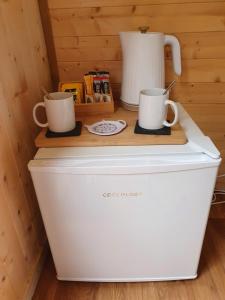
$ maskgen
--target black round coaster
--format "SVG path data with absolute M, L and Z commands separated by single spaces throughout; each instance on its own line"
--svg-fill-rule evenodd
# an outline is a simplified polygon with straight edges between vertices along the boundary
M 171 135 L 171 128 L 166 126 L 162 127 L 164 128 L 157 129 L 151 130 L 153 129 L 145 129 L 139 126 L 138 121 L 137 119 L 134 131 L 135 134 L 139 134 L 156 135 Z
M 76 126 L 73 130 L 65 132 L 60 133 L 54 132 L 48 129 L 46 133 L 46 137 L 49 138 L 67 137 L 75 136 L 79 136 L 81 135 L 82 123 L 81 121 L 76 121 Z

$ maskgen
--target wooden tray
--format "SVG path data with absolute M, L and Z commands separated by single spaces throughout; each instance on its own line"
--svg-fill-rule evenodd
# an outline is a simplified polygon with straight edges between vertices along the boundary
M 100 121 L 103 119 L 108 120 L 117 120 L 122 119 L 126 121 L 128 125 L 123 131 L 118 134 L 110 136 L 100 136 L 89 133 L 86 128 L 82 128 L 82 132 L 80 136 L 76 137 L 48 138 L 45 137 L 46 129 L 43 129 L 37 137 L 35 143 L 37 147 L 73 147 L 77 146 L 81 147 L 106 146 L 115 146 L 148 145 L 171 144 L 184 144 L 187 142 L 185 134 L 183 130 L 179 124 L 173 127 L 171 131 L 171 135 L 164 136 L 156 135 L 146 135 L 134 134 L 134 129 L 137 118 L 137 112 L 133 112 L 124 110 L 123 108 L 119 108 L 115 113 L 111 114 L 88 116 L 81 116 L 77 119 L 81 120 L 83 124 L 91 124 L 95 122 Z

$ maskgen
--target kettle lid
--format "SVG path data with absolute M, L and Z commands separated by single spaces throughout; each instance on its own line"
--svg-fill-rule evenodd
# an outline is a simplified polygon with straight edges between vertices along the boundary
M 153 32 L 149 31 L 150 26 L 140 26 L 139 28 L 138 26 L 138 31 L 129 31 L 119 32 L 120 36 L 123 35 L 136 35 L 140 36 L 140 33 L 142 36 L 142 34 L 147 36 L 156 35 L 164 35 L 164 33 L 160 32 Z
M 141 26 L 137 29 L 139 29 L 140 33 L 147 33 L 149 29 L 149 26 Z

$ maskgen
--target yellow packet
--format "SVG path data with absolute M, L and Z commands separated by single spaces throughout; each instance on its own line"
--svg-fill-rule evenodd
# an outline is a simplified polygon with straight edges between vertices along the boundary
M 93 76 L 91 75 L 86 75 L 84 76 L 85 90 L 86 94 L 91 95 L 93 95 Z
M 69 92 L 73 94 L 73 97 L 76 104 L 80 104 L 80 103 L 84 102 L 83 93 L 83 85 L 82 83 L 74 82 L 66 82 L 64 83 L 60 83 L 59 86 L 59 91 L 64 92 Z

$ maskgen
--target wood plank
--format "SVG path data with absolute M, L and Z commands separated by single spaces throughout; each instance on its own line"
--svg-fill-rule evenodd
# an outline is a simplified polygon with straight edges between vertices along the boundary
M 109 70 L 110 72 L 110 78 L 112 83 L 117 83 L 121 82 L 121 62 L 117 61 L 99 61 L 97 62 L 58 62 L 60 81 L 80 81 L 84 74 L 89 71 L 92 70 Z
M 87 7 L 94 7 L 117 6 L 121 5 L 121 0 L 84 0 L 86 1 L 80 0 L 47 0 L 49 8 L 71 8 L 76 7 L 74 8 Z M 180 0 L 139 0 L 138 3 L 139 5 L 160 4 L 164 4 L 173 3 L 180 4 Z M 124 5 L 134 5 L 134 7 L 137 3 L 137 0 L 123 0 L 122 3 Z M 206 2 L 206 0 L 182 0 L 182 3 L 193 3 L 198 2 L 196 3 Z M 216 0 L 207 0 L 208 4 L 209 2 L 213 2 Z M 224 2 L 224 0 L 217 0 L 217 2 Z
M 3 263 L 0 260 L 0 299 L 3 300 L 14 300 L 18 298 L 18 297 L 11 284 L 9 278 L 7 274 L 6 269 Z
M 207 264 L 207 258 L 205 258 L 204 253 L 204 248 L 203 248 L 200 262 L 199 271 L 200 275 L 197 280 L 197 284 L 195 284 L 195 280 L 185 281 L 185 285 L 187 289 L 187 290 L 192 291 L 194 295 L 194 299 L 198 300 L 199 299 L 211 300 L 212 299 L 218 299 L 222 300 L 220 297 L 219 292 L 216 287 L 215 283 L 212 276 L 211 277 L 210 269 Z M 207 252 L 207 257 L 209 257 L 209 255 Z M 207 242 L 210 243 L 210 241 Z
M 55 48 L 58 49 L 67 49 L 90 48 L 90 52 L 93 48 L 103 48 L 101 47 L 108 48 L 120 48 L 120 44 L 119 35 L 114 35 L 116 36 L 69 36 L 71 37 L 64 36 L 58 37 L 54 37 Z
M 208 83 L 202 82 L 204 83 L 179 83 L 172 89 L 171 94 L 171 98 L 177 100 L 182 103 L 199 104 L 207 104 L 205 103 L 212 104 L 220 104 L 225 103 L 225 83 L 217 83 L 219 82 L 212 83 Z
M 69 49 L 60 49 L 62 48 L 56 49 L 56 57 L 58 61 L 70 62 L 77 61 L 93 61 L 106 60 L 108 61 L 113 60 L 113 61 L 122 59 L 122 55 L 121 50 L 120 48 L 108 48 L 98 47 L 90 49 L 89 47 L 85 47 L 87 48 Z
M 166 61 L 166 81 L 169 82 L 176 78 L 177 82 L 225 82 L 225 73 L 224 71 L 225 59 L 195 59 L 193 60 L 183 60 L 182 65 L 183 71 L 180 77 L 175 76 L 173 72 L 171 61 Z M 85 73 L 91 70 L 108 70 L 111 75 L 111 83 L 121 83 L 122 66 L 120 61 L 101 61 L 81 62 L 58 62 L 60 81 L 80 81 Z
M 8 204 L 10 208 L 12 217 L 13 223 L 17 232 L 18 236 L 20 236 L 20 241 L 24 256 L 26 256 L 28 260 L 32 261 L 33 258 L 32 247 L 31 248 L 28 240 L 29 232 L 27 232 L 27 227 L 31 226 L 31 214 L 27 200 L 24 193 L 23 187 L 21 183 L 20 177 L 16 162 L 12 151 L 10 147 L 10 140 L 6 134 L 6 130 L 3 119 L 2 110 L 0 116 L 1 123 L 3 124 L 0 131 L 0 136 L 1 148 L 0 155 L 1 167 L 0 172 L 2 191 L 8 200 Z
M 182 103 L 197 104 L 221 104 L 225 103 L 225 83 L 206 83 L 177 83 L 173 88 L 170 93 L 170 98 L 174 100 L 178 101 Z M 121 88 L 121 84 L 112 84 L 112 88 L 114 99 L 119 100 L 120 98 Z M 168 83 L 165 85 L 168 86 Z
M 53 31 L 53 36 L 72 36 L 76 35 L 78 36 L 101 35 L 115 35 L 122 31 L 136 31 L 141 24 L 150 25 L 152 31 L 169 33 L 186 32 L 224 31 L 225 27 L 222 16 L 180 16 L 178 11 L 178 15 L 161 17 L 136 16 L 132 17 L 103 17 L 83 18 L 85 17 L 70 18 L 67 16 L 62 20 L 58 21 L 59 17 L 52 17 Z
M 31 182 L 30 176 L 26 167 L 28 159 L 32 157 L 35 151 L 33 141 L 33 137 L 31 131 L 35 129 L 32 118 L 32 112 L 33 100 L 38 97 L 37 90 L 34 85 L 39 84 L 38 75 L 33 71 L 35 68 L 32 58 L 29 65 L 27 62 L 27 58 L 32 51 L 27 48 L 23 50 L 23 45 L 29 41 L 29 37 L 24 32 L 25 23 L 24 16 L 20 12 L 20 7 L 21 3 L 17 2 L 12 4 L 7 2 L 4 6 L 3 15 L 1 19 L 0 34 L 0 41 L 4 42 L 5 47 L 1 47 L 0 54 L 4 58 L 0 72 L 0 77 L 1 109 L 3 120 L 6 125 L 11 144 L 17 161 L 17 166 L 21 175 L 19 180 L 23 181 L 24 191 L 27 195 L 27 198 L 30 199 L 28 203 L 32 203 L 29 208 L 33 211 L 37 212 L 37 204 Z M 11 11 L 15 11 L 14 16 L 15 23 L 7 25 L 7 24 Z M 7 34 L 6 36 L 4 28 L 7 28 Z M 26 127 L 29 122 L 30 128 Z M 32 94 L 36 91 L 35 96 Z M 24 139 L 20 139 L 22 135 Z
M 0 234 L 1 240 L 1 251 L 0 262 L 4 263 L 6 275 L 5 276 L 9 277 L 10 283 L 14 291 L 18 296 L 23 293 L 23 291 L 25 284 L 26 277 L 29 271 L 28 265 L 21 247 L 21 242 L 18 237 L 17 232 L 13 226 L 12 217 L 9 208 L 7 204 L 7 198 L 4 194 L 2 190 L 2 184 L 0 184 L 0 195 L 1 199 L 0 206 L 0 228 L 1 236 Z
M 42 271 L 39 281 L 38 285 L 39 284 L 43 285 L 45 288 L 42 290 L 40 292 L 36 298 L 36 300 L 44 300 L 46 297 L 46 291 L 48 291 L 48 294 L 51 300 L 56 300 L 55 296 L 57 296 L 56 293 L 56 291 L 58 280 L 55 280 L 55 268 L 51 260 L 51 256 L 49 252 L 49 254 L 45 263 L 45 264 L 44 268 L 46 272 L 44 272 Z M 48 265 L 48 268 L 46 268 L 46 265 Z M 63 300 L 64 295 L 63 294 L 62 300 Z M 84 299 L 81 300 L 85 300 L 85 297 Z M 34 299 L 34 298 L 35 297 L 31 298 Z M 50 264 L 49 262 L 50 260 Z
M 51 85 L 51 79 L 49 67 L 49 63 L 46 45 L 44 36 L 39 8 L 39 2 L 41 1 L 32 0 L 28 2 L 26 0 L 22 0 L 23 6 L 23 13 L 24 27 L 29 28 L 25 37 L 27 42 L 31 45 L 30 49 L 27 49 L 27 53 L 24 51 L 26 55 L 28 53 L 34 58 L 31 62 L 33 68 L 30 67 L 33 73 L 33 77 L 37 80 L 31 84 L 31 82 L 28 83 L 30 94 L 34 88 L 35 95 L 42 95 L 40 92 L 40 86 L 44 84 L 48 89 Z M 28 71 L 28 67 L 24 64 L 24 70 L 26 74 Z M 38 96 L 34 96 L 32 103 L 36 103 L 35 98 Z M 20 47 L 24 50 L 24 45 L 19 45 L 16 47 Z M 32 84 L 32 89 L 30 88 Z M 30 13 L 32 10 L 32 14 Z
M 49 248 L 47 244 L 47 240 L 45 240 L 44 247 L 42 247 L 40 252 L 39 256 L 33 266 L 33 268 L 30 273 L 30 277 L 27 280 L 26 285 L 26 289 L 24 295 L 24 300 L 31 300 L 33 296 L 38 282 L 45 263 L 47 257 L 49 253 Z
M 222 126 L 223 128 L 225 120 L 224 116 L 225 106 L 224 104 L 215 104 L 217 105 L 211 104 L 190 104 L 186 103 L 185 102 L 184 107 L 194 120 L 201 126 L 204 124 L 208 126 L 207 129 L 212 131 L 210 132 L 220 133 L 223 135 Z M 220 126 L 222 127 L 217 127 Z
M 215 204 L 217 205 L 212 205 L 211 208 L 209 218 L 212 219 L 225 219 L 225 208 L 224 204 Z M 224 199 L 223 196 L 217 196 L 217 200 L 222 201 Z
M 180 82 L 225 82 L 225 75 L 223 71 L 222 72 L 223 67 L 225 64 L 225 59 L 197 59 L 193 60 L 183 60 L 182 63 L 183 72 L 181 76 L 176 79 Z M 173 72 L 171 72 L 172 68 L 171 62 L 170 62 L 166 65 L 167 75 L 168 81 L 172 81 L 173 76 L 174 78 Z
M 40 11 L 44 35 L 47 48 L 48 57 L 49 65 L 51 69 L 51 78 L 53 83 L 55 83 L 54 89 L 55 88 L 56 90 L 56 84 L 58 83 L 59 79 L 58 69 L 56 59 L 56 52 L 54 46 L 53 36 L 48 7 L 47 1 L 45 0 L 39 0 L 38 2 Z
M 202 3 L 196 2 L 186 3 L 182 1 L 178 3 L 171 3 L 156 5 L 140 5 L 140 4 L 133 6 L 124 5 L 120 2 L 119 6 L 103 7 L 105 6 L 97 7 L 88 7 L 84 8 L 82 7 L 74 9 L 73 8 L 59 9 L 49 9 L 53 16 L 61 16 L 60 20 L 64 19 L 65 16 L 74 18 L 79 17 L 118 17 L 139 16 L 143 16 L 143 15 L 152 17 L 163 16 L 174 16 L 178 12 L 183 16 L 193 16 L 197 15 L 216 16 L 222 16 L 225 9 L 223 2 L 215 1 L 210 3 L 206 1 Z
M 45 138 L 46 131 L 44 128 L 35 140 L 36 147 L 69 147 L 74 146 L 79 147 L 98 146 L 133 145 L 141 145 L 164 144 L 186 144 L 186 138 L 184 133 L 181 129 L 179 125 L 177 125 L 172 128 L 171 135 L 164 136 L 150 135 L 142 135 L 134 134 L 134 129 L 137 118 L 137 112 L 128 112 L 121 108 L 114 112 L 116 113 L 103 115 L 105 120 L 125 120 L 127 123 L 127 127 L 120 133 L 116 135 L 108 136 L 100 136 L 89 133 L 87 129 L 82 128 L 82 135 L 75 137 L 53 138 Z M 79 119 L 85 124 L 92 124 L 100 120 L 102 120 L 103 116 L 102 115 L 88 116 L 83 115 Z
M 182 59 L 187 59 L 210 58 L 224 58 L 225 52 L 225 46 L 223 42 L 225 38 L 225 31 L 221 32 L 217 32 L 185 33 L 178 33 L 174 35 L 179 39 L 181 46 L 181 53 Z M 170 51 L 167 53 L 168 57 L 171 57 L 171 53 Z
M 54 36 L 82 36 L 105 35 L 117 35 L 119 31 L 124 31 L 137 30 L 139 26 L 149 25 L 152 31 L 157 31 L 169 33 L 190 32 L 224 31 L 225 27 L 224 21 L 225 7 L 223 2 L 215 2 L 213 3 L 188 3 L 141 6 L 128 6 L 108 7 L 65 9 L 50 10 L 50 14 Z
M 224 255 L 222 255 L 221 250 L 224 254 L 225 248 L 223 243 L 220 244 L 220 247 L 218 247 L 218 240 L 224 239 L 225 242 L 224 236 L 225 228 L 221 228 L 218 224 L 218 220 L 212 220 L 212 226 L 208 228 L 208 231 L 211 237 L 213 234 L 216 238 L 212 239 L 211 243 L 206 243 L 204 249 L 211 258 L 213 254 L 214 256 L 218 258 L 216 260 L 208 259 L 206 260 L 204 251 L 203 255 L 210 271 L 210 274 L 217 292 L 218 296 L 214 295 L 219 299 L 223 299 L 225 294 L 225 287 L 223 277 L 225 268 L 225 264 Z
M 55 37 L 54 41 L 56 50 L 56 56 L 58 61 L 79 61 L 118 60 L 122 60 L 122 56 L 119 37 L 118 35 L 116 36 L 99 36 L 77 37 L 78 36 L 70 37 Z M 207 32 L 203 33 L 178 33 L 174 35 L 180 40 L 182 59 L 217 58 L 225 58 L 225 32 Z M 166 47 L 165 56 L 166 58 L 171 59 L 171 51 L 170 47 Z
M 0 161 L 1 165 L 0 174 L 0 269 L 2 264 L 6 277 L 0 280 L 0 299 L 24 299 L 26 289 L 30 283 L 30 279 L 35 271 L 37 259 L 43 248 L 43 243 L 45 236 L 35 193 L 27 167 L 27 163 L 36 150 L 34 145 L 33 138 L 37 131 L 32 118 L 32 107 L 41 97 L 40 86 L 45 85 L 48 89 L 51 83 L 47 57 L 37 0 L 18 0 L 16 1 L 0 1 L 0 43 L 5 46 L 0 48 L 1 61 L 0 78 L 0 102 L 1 106 L 0 115 Z

